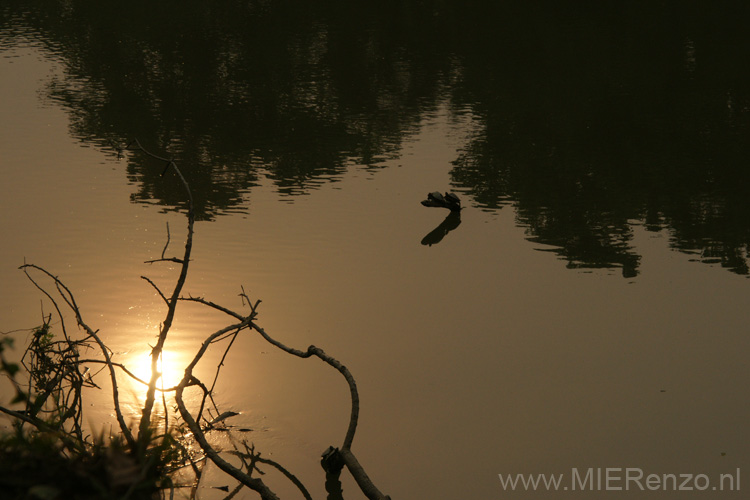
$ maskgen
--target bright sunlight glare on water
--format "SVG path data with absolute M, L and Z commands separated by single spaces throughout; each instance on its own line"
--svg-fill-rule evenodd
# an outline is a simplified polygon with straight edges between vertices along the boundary
M 187 355 L 168 350 L 164 350 L 158 362 L 157 372 L 161 374 L 157 382 L 157 387 L 163 389 L 171 388 L 177 385 L 184 375 L 184 368 L 189 360 Z M 129 361 L 123 362 L 132 372 L 137 377 L 141 380 L 147 382 L 150 380 L 152 364 L 151 351 L 142 351 L 142 352 L 131 355 Z M 131 380 L 130 384 L 132 389 L 142 391 L 145 396 L 146 386 L 135 380 Z

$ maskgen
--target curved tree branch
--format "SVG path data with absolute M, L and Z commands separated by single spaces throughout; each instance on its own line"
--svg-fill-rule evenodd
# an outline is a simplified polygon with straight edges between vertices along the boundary
M 186 424 L 205 453 L 217 467 L 236 479 L 246 486 L 259 493 L 263 500 L 278 500 L 277 496 L 265 484 L 261 479 L 252 477 L 223 459 L 220 455 L 208 442 L 202 429 L 187 409 L 182 397 L 184 389 L 193 382 L 194 378 L 192 371 L 205 353 L 211 343 L 218 338 L 233 330 L 239 330 L 249 327 L 250 320 L 246 319 L 239 323 L 228 326 L 212 334 L 205 340 L 189 365 L 186 367 L 184 377 L 178 385 L 176 390 L 175 397 L 181 417 Z
M 267 341 L 278 348 L 297 357 L 304 358 L 315 356 L 334 368 L 345 378 L 349 386 L 351 398 L 351 412 L 349 425 L 339 455 L 359 486 L 361 490 L 369 500 L 385 500 L 391 498 L 379 491 L 360 464 L 351 450 L 352 444 L 357 427 L 359 411 L 359 398 L 355 380 L 350 371 L 336 359 L 328 355 L 321 349 L 313 345 L 309 346 L 307 351 L 301 351 L 287 346 L 269 336 L 264 329 L 253 323 L 250 326 L 259 333 Z

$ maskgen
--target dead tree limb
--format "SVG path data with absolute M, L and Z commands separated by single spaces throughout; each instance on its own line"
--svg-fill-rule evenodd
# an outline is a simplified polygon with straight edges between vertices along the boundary
M 264 329 L 253 323 L 251 327 L 259 333 L 267 341 L 278 348 L 297 357 L 304 358 L 315 356 L 334 368 L 345 378 L 350 389 L 351 403 L 350 421 L 341 450 L 338 452 L 347 468 L 352 475 L 362 491 L 369 500 L 385 500 L 391 498 L 379 491 L 357 460 L 351 449 L 358 422 L 359 408 L 359 398 L 355 380 L 350 371 L 336 359 L 328 355 L 321 349 L 313 345 L 309 346 L 306 352 L 287 346 L 271 337 L 266 333 Z
M 362 491 L 369 500 L 384 500 L 390 498 L 378 490 L 356 458 L 351 448 L 358 424 L 359 410 L 359 397 L 355 379 L 347 367 L 342 364 L 336 359 L 328 355 L 321 349 L 313 345 L 309 346 L 306 352 L 289 347 L 274 339 L 262 328 L 253 322 L 257 314 L 256 310 L 260 301 L 253 303 L 243 290 L 241 295 L 251 307 L 251 315 L 246 317 L 239 313 L 199 297 L 184 297 L 180 300 L 197 302 L 213 308 L 241 321 L 248 321 L 248 326 L 259 333 L 269 343 L 289 354 L 302 358 L 317 357 L 330 366 L 337 370 L 345 379 L 350 389 L 351 407 L 350 420 L 341 450 L 334 450 L 352 475 Z
M 171 296 L 168 300 L 167 314 L 162 324 L 156 344 L 152 349 L 151 358 L 151 375 L 139 426 L 139 439 L 149 435 L 149 429 L 152 411 L 155 400 L 156 384 L 160 374 L 158 370 L 158 361 L 161 355 L 174 318 L 179 297 L 187 276 L 194 232 L 194 208 L 192 194 L 188 184 L 175 162 L 171 159 L 161 157 L 147 151 L 136 138 L 135 145 L 143 152 L 149 156 L 165 163 L 165 171 L 171 166 L 180 178 L 188 198 L 188 225 L 186 241 L 182 260 L 174 260 L 181 264 L 180 273 Z M 162 258 L 157 260 L 166 260 Z
M 192 383 L 194 378 L 192 371 L 205 353 L 211 343 L 218 338 L 233 330 L 239 330 L 249 327 L 250 320 L 246 319 L 238 324 L 230 325 L 210 335 L 202 344 L 191 363 L 186 367 L 184 377 L 178 385 L 176 390 L 175 397 L 181 417 L 188 427 L 203 450 L 216 466 L 251 489 L 259 493 L 263 500 L 279 500 L 276 495 L 261 479 L 253 477 L 223 459 L 220 454 L 209 444 L 203 431 L 198 423 L 188 410 L 183 400 L 183 390 Z

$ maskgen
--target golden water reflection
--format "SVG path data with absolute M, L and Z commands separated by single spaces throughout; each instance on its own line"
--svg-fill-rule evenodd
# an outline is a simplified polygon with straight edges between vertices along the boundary
M 184 374 L 184 369 L 191 359 L 189 353 L 183 352 L 178 352 L 165 349 L 160 357 L 157 370 L 161 375 L 157 381 L 157 388 L 162 389 L 169 389 L 175 387 L 180 381 Z M 152 359 L 150 350 L 145 350 L 129 356 L 130 359 L 123 364 L 137 377 L 142 381 L 149 382 L 151 375 Z M 130 389 L 144 398 L 146 393 L 147 386 L 138 381 L 128 377 Z
M 632 245 L 643 257 L 637 277 L 600 269 L 573 273 L 517 224 L 517 206 L 487 213 L 467 206 L 459 227 L 431 246 L 419 242 L 446 215 L 418 205 L 428 191 L 447 188 L 451 162 L 456 158 L 466 127 L 443 110 L 425 121 L 398 161 L 376 174 L 354 169 L 341 177 L 341 186 L 330 185 L 285 205 L 267 178 L 252 193 L 252 212 L 197 225 L 194 257 L 186 290 L 239 310 L 239 285 L 261 298 L 260 324 L 284 342 L 302 349 L 312 342 L 347 364 L 357 378 L 362 400 L 362 418 L 354 446 L 372 478 L 395 498 L 465 498 L 468 483 L 475 498 L 501 497 L 497 473 L 563 471 L 572 467 L 639 466 L 660 472 L 722 472 L 750 466 L 750 403 L 741 390 L 747 367 L 750 290 L 745 278 L 691 262 L 687 256 L 670 250 L 670 233 L 632 225 Z M 122 182 L 125 166 L 94 149 L 82 147 L 68 136 L 66 115 L 56 108 L 38 108 L 34 84 L 54 69 L 30 51 L 11 64 L 0 81 L 18 119 L 0 121 L 5 177 L 0 189 L 3 217 L 0 280 L 4 330 L 27 327 L 39 317 L 39 295 L 14 268 L 25 259 L 44 265 L 71 285 L 85 314 L 117 352 L 116 359 L 142 372 L 163 311 L 161 300 L 139 277 L 145 273 L 159 283 L 171 283 L 170 269 L 143 266 L 143 261 L 159 255 L 164 241 L 164 222 L 169 219 L 175 241 L 184 229 L 181 215 L 129 202 L 134 187 Z M 315 488 L 314 497 L 321 497 L 319 455 L 328 445 L 339 443 L 347 423 L 348 393 L 337 375 L 313 360 L 290 359 L 250 334 L 240 336 L 229 357 L 216 400 L 239 413 L 237 424 L 252 430 L 247 436 Z M 177 313 L 186 320 L 168 341 L 177 370 L 167 356 L 166 376 L 176 378 L 214 322 L 186 307 Z M 126 410 L 137 416 L 143 387 L 131 385 L 135 401 Z M 208 382 L 221 354 L 217 351 L 200 376 Z M 112 406 L 106 394 L 91 403 L 97 408 Z M 538 498 L 537 494 L 520 492 L 513 498 Z

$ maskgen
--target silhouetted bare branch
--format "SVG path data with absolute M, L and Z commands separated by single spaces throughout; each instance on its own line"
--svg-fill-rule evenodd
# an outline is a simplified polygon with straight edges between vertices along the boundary
M 195 220 L 192 194 L 188 184 L 174 160 L 158 156 L 148 151 L 135 139 L 135 146 L 145 154 L 160 161 L 165 162 L 165 170 L 171 166 L 177 174 L 183 184 L 188 200 L 188 211 L 187 215 L 188 223 L 187 234 L 183 257 L 178 261 L 181 265 L 180 273 L 171 296 L 167 302 L 168 306 L 166 316 L 162 324 L 156 344 L 152 349 L 151 360 L 151 377 L 147 391 L 139 428 L 139 436 L 145 436 L 149 431 L 152 410 L 155 399 L 156 383 L 160 375 L 157 368 L 159 358 L 161 354 L 174 318 L 179 297 L 187 276 L 194 232 L 194 220 Z
M 84 322 L 80 310 L 70 289 L 60 280 L 42 267 L 32 264 L 25 264 L 20 267 L 35 286 L 43 291 L 54 302 L 51 296 L 33 280 L 28 271 L 31 269 L 37 270 L 52 279 L 60 295 L 69 307 L 74 315 L 79 326 L 83 328 L 89 336 L 95 340 L 103 355 L 109 371 L 113 393 L 113 402 L 117 421 L 121 431 L 130 446 L 135 447 L 135 441 L 124 419 L 120 406 L 118 385 L 115 371 L 111 361 L 110 352 L 108 348 L 101 340 L 96 332 Z
M 255 331 L 267 342 L 287 353 L 300 358 L 316 357 L 339 372 L 346 381 L 350 392 L 351 408 L 349 422 L 340 450 L 331 446 L 324 454 L 323 464 L 329 479 L 337 480 L 344 464 L 369 500 L 384 500 L 389 499 L 377 489 L 351 450 L 358 423 L 360 403 L 356 382 L 348 367 L 312 344 L 304 351 L 290 347 L 274 339 L 256 323 L 260 300 L 252 301 L 242 286 L 240 295 L 243 306 L 249 306 L 249 314 L 237 312 L 202 297 L 181 296 L 187 276 L 193 240 L 195 219 L 192 195 L 188 184 L 174 161 L 149 153 L 136 139 L 128 148 L 137 150 L 165 164 L 164 173 L 172 167 L 183 184 L 188 200 L 186 241 L 182 258 L 164 256 L 172 239 L 170 229 L 167 223 L 167 240 L 159 258 L 145 263 L 172 262 L 180 265 L 179 275 L 169 297 L 149 277 L 141 276 L 157 293 L 168 309 L 160 327 L 157 341 L 151 350 L 151 368 L 149 380 L 142 380 L 122 364 L 112 360 L 110 349 L 101 340 L 98 330 L 92 329 L 83 319 L 74 295 L 63 282 L 41 267 L 26 263 L 21 268 L 32 283 L 51 300 L 60 318 L 67 345 L 71 347 L 72 373 L 77 385 L 63 396 L 63 406 L 75 415 L 75 431 L 80 437 L 69 446 L 84 442 L 79 423 L 81 416 L 81 386 L 95 385 L 89 374 L 89 382 L 79 368 L 85 364 L 103 364 L 110 373 L 115 413 L 122 433 L 132 451 L 141 453 L 150 445 L 154 427 L 151 421 L 157 390 L 161 395 L 165 411 L 164 417 L 165 437 L 169 432 L 166 392 L 173 392 L 179 415 L 204 454 L 220 469 L 247 487 L 257 492 L 263 500 L 277 500 L 277 496 L 261 479 L 252 475 L 260 463 L 274 467 L 295 485 L 306 499 L 312 499 L 304 485 L 289 471 L 273 460 L 264 458 L 243 440 L 241 452 L 234 441 L 235 453 L 243 463 L 239 467 L 230 463 L 209 443 L 206 433 L 213 429 L 226 429 L 225 419 L 238 414 L 232 411 L 220 412 L 213 397 L 221 370 L 236 339 L 243 332 Z M 161 376 L 158 367 L 180 301 L 196 303 L 227 315 L 235 322 L 217 330 L 205 338 L 185 370 L 181 381 L 171 388 L 157 387 L 157 382 Z M 145 401 L 141 412 L 137 438 L 133 436 L 125 423 L 120 406 L 116 371 L 119 367 L 131 379 L 147 386 Z M 86 333 L 85 341 L 92 339 L 102 352 L 104 359 L 80 359 L 76 349 L 79 344 L 70 339 L 65 329 L 63 312 L 55 299 L 61 299 L 75 316 L 77 323 Z M 211 345 L 229 340 L 219 361 L 210 388 L 195 376 L 194 370 Z M 40 406 L 68 374 L 64 371 L 53 367 L 50 371 L 49 389 L 43 388 L 37 392 L 36 404 Z M 22 413 L 0 406 L 0 411 L 45 431 L 47 424 L 32 412 Z M 183 398 L 184 390 L 193 387 L 202 391 L 202 397 L 195 413 L 188 408 Z M 196 492 L 202 476 L 201 469 L 185 447 L 179 444 L 186 458 L 196 475 L 191 491 Z M 51 294 L 31 276 L 31 271 L 40 272 L 52 281 L 58 294 Z M 145 474 L 147 469 L 141 469 L 139 475 Z M 205 409 L 209 401 L 213 408 Z M 236 488 L 229 497 L 240 491 Z M 206 410 L 210 418 L 203 417 Z

